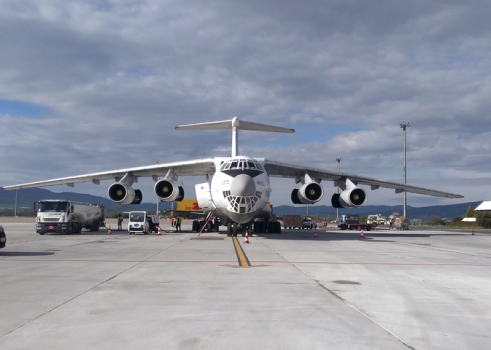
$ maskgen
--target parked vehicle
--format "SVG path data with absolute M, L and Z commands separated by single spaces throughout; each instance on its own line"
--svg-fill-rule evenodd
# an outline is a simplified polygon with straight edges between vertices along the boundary
M 286 229 L 296 229 L 294 228 L 303 229 L 312 229 L 317 227 L 317 223 L 309 216 L 293 215 L 283 215 L 283 227 Z
M 312 229 L 317 228 L 317 223 L 310 217 L 307 216 L 303 218 L 302 228 Z
M 0 228 L 0 248 L 5 248 L 6 244 L 6 235 L 3 227 L 1 225 Z
M 290 215 L 283 215 L 283 227 L 286 229 L 292 229 L 296 228 L 300 229 L 303 228 L 303 219 L 301 215 L 292 215 L 288 214 Z
M 397 218 L 395 222 L 395 226 L 397 230 L 409 230 L 409 224 L 408 219 L 402 216 L 401 216 Z
M 355 229 L 359 230 L 363 229 L 367 231 L 369 231 L 376 228 L 377 225 L 376 225 L 372 223 L 360 223 L 358 214 L 343 214 L 345 215 L 341 215 L 338 221 L 338 227 L 342 230 L 350 229 L 351 230 Z
M 381 215 L 382 214 L 377 214 L 373 215 L 368 215 L 367 219 L 367 223 L 372 223 L 376 225 L 381 225 L 388 224 L 388 221 L 386 217 Z
M 144 211 L 133 211 L 129 213 L 128 230 L 130 234 L 146 234 L 152 232 L 158 233 L 159 219 L 158 215 L 151 215 Z
M 43 200 L 34 203 L 34 210 L 37 211 L 36 224 L 36 232 L 41 235 L 52 232 L 59 233 L 80 233 L 84 227 L 91 231 L 98 231 L 100 227 L 104 227 L 105 223 L 105 216 L 104 207 L 101 205 L 63 200 Z

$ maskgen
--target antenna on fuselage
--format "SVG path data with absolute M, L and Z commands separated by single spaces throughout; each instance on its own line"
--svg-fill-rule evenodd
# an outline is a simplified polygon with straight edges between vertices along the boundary
M 236 117 L 232 119 L 223 121 L 209 122 L 176 126 L 175 130 L 217 130 L 232 129 L 232 157 L 239 155 L 238 136 L 238 129 L 267 132 L 295 133 L 294 129 L 287 128 L 264 124 L 251 122 L 240 120 Z

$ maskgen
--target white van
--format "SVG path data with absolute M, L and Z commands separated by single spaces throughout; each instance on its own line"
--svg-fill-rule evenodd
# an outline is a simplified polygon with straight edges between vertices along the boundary
M 159 220 L 157 215 L 150 215 L 145 211 L 134 211 L 130 212 L 129 211 L 128 232 L 131 234 L 146 234 L 152 231 L 156 233 L 158 232 Z

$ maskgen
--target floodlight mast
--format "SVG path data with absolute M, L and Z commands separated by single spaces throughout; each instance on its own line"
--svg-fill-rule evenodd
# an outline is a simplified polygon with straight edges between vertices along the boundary
M 342 158 L 336 158 L 336 160 L 338 164 L 338 172 L 340 172 L 340 163 Z M 338 222 L 339 219 L 339 208 L 336 208 L 336 218 Z M 339 195 L 339 186 L 338 184 L 337 192 Z
M 399 124 L 401 129 L 402 127 L 403 131 L 404 139 L 403 137 L 404 145 L 403 150 L 404 154 L 403 159 L 404 157 L 403 164 L 404 180 L 404 184 L 406 184 L 406 135 L 406 131 L 407 127 L 411 127 L 409 122 Z M 407 218 L 407 195 L 405 190 L 403 193 L 404 200 L 403 198 L 403 214 L 404 218 Z

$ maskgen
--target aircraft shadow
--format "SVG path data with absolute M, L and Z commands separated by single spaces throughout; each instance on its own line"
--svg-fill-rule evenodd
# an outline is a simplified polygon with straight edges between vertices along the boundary
M 28 251 L 20 252 L 10 252 L 8 251 L 4 252 L 0 251 L 0 257 L 7 256 L 21 257 L 32 256 L 43 256 L 54 255 L 54 252 L 26 252 Z
M 296 240 L 329 241 L 342 241 L 363 240 L 367 242 L 393 242 L 393 239 L 400 238 L 429 238 L 433 236 L 443 237 L 444 236 L 463 236 L 465 233 L 428 233 L 414 232 L 386 233 L 369 231 L 364 233 L 364 238 L 361 238 L 358 231 L 349 232 L 323 231 L 317 231 L 317 239 L 314 235 L 314 230 L 306 230 L 298 231 L 288 230 L 281 233 L 282 234 L 254 233 L 253 236 L 262 237 L 266 239 L 279 240 Z

